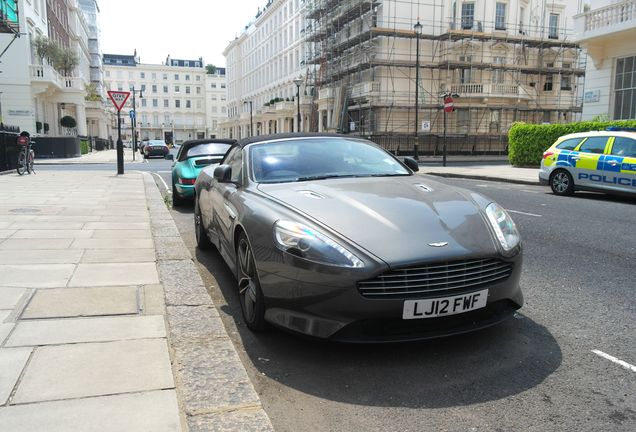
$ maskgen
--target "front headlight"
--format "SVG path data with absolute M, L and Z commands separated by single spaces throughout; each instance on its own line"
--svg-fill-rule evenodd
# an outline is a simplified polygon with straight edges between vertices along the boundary
M 277 221 L 274 225 L 274 237 L 276 245 L 281 249 L 290 253 L 308 260 L 324 264 L 343 267 L 358 268 L 364 267 L 364 263 L 358 258 L 342 246 L 323 234 L 305 225 L 299 223 L 288 221 Z
M 509 215 L 502 207 L 495 203 L 491 203 L 486 209 L 486 213 L 489 221 L 494 229 L 497 238 L 501 246 L 505 252 L 510 252 L 520 244 L 520 236 L 515 224 Z

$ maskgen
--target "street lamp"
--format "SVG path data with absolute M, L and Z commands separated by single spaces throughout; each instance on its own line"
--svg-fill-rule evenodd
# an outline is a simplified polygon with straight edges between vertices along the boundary
M 419 17 L 417 22 L 414 26 L 416 37 L 416 67 L 415 90 L 415 130 L 414 153 L 414 159 L 419 162 L 419 124 L 418 126 L 419 118 L 419 52 L 419 45 L 420 36 L 422 32 L 422 25 L 423 24 L 419 23 Z
M 133 145 L 133 162 L 135 159 L 135 154 L 137 150 L 137 146 L 136 129 L 135 131 L 136 125 L 136 100 L 135 98 L 137 91 L 133 85 L 131 92 L 132 92 L 132 100 L 133 112 L 134 114 L 131 119 L 131 125 Z M 143 90 L 139 90 L 139 97 L 143 99 Z
M 293 80 L 293 81 L 297 88 L 297 95 L 296 93 L 297 101 L 297 116 L 298 128 L 297 132 L 299 132 L 301 128 L 301 124 L 300 103 L 300 87 L 303 82 L 303 80 L 302 76 Z
M 249 103 L 250 115 L 250 137 L 253 136 L 253 103 L 250 99 L 250 101 L 244 101 L 243 104 L 245 105 Z

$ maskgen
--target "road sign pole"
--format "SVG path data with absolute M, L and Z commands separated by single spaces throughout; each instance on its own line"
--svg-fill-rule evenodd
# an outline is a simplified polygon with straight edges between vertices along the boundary
M 121 112 L 122 111 L 118 110 L 117 115 L 118 127 L 117 150 L 117 171 L 118 175 L 124 175 L 124 161 L 123 148 L 123 144 L 121 136 Z
M 447 112 L 448 111 L 444 110 L 444 116 L 443 114 L 444 119 L 443 134 L 443 167 L 446 167 L 447 147 Z

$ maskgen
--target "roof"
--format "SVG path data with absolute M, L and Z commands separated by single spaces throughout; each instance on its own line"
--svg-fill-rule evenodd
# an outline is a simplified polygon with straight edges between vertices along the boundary
M 628 131 L 610 131 L 604 130 L 606 131 L 593 131 L 581 132 L 564 135 L 560 138 L 577 138 L 581 137 L 602 136 L 610 136 L 632 138 L 636 138 L 636 132 Z
M 364 140 L 364 138 L 352 135 L 339 134 L 333 133 L 281 133 L 279 134 L 263 135 L 246 138 L 238 141 L 238 146 L 244 147 L 250 144 L 261 142 L 273 141 L 277 140 L 297 138 L 308 138 L 317 137 L 350 139 L 360 140 Z

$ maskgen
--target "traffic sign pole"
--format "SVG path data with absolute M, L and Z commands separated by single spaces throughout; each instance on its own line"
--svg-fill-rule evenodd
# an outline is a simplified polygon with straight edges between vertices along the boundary
M 108 95 L 113 103 L 117 110 L 118 135 L 117 142 L 117 171 L 118 175 L 124 175 L 124 158 L 123 143 L 121 137 L 121 110 L 130 96 L 130 92 L 112 91 L 108 91 Z

